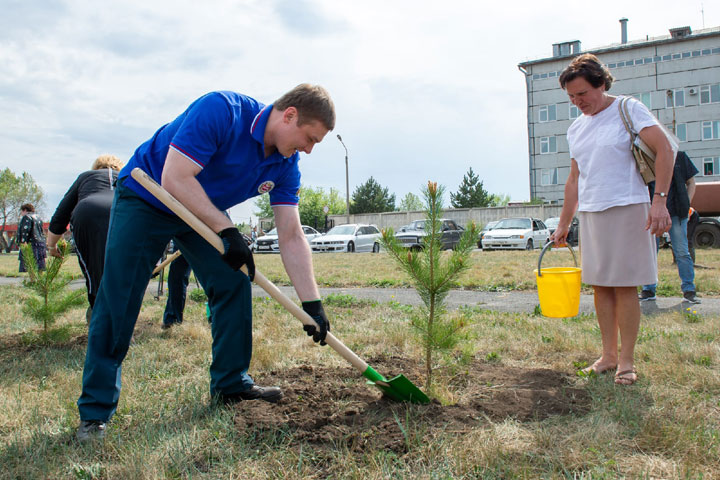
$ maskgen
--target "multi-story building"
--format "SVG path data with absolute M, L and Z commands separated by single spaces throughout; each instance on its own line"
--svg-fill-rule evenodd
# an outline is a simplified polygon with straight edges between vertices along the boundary
M 606 65 L 616 80 L 610 90 L 611 94 L 631 95 L 641 100 L 668 129 L 674 132 L 680 140 L 680 149 L 686 151 L 700 172 L 696 178 L 698 182 L 720 180 L 720 26 L 693 32 L 690 27 L 672 28 L 669 35 L 627 42 L 627 19 L 621 19 L 621 43 L 582 52 L 580 40 L 554 44 L 552 57 L 520 63 L 518 67 L 526 77 L 528 114 L 530 196 L 552 203 L 563 203 L 564 185 L 569 174 L 570 162 L 566 133 L 569 126 L 581 113 L 569 101 L 565 91 L 560 88 L 558 78 L 573 57 L 581 53 L 593 53 Z

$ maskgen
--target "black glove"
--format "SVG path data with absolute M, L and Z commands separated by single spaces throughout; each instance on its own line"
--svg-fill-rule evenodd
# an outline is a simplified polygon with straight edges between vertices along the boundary
M 248 275 L 251 281 L 254 279 L 255 271 L 255 266 L 252 254 L 242 235 L 236 227 L 228 227 L 220 232 L 219 235 L 222 239 L 225 250 L 225 253 L 220 257 L 232 268 L 236 271 L 240 269 L 243 265 L 247 265 Z
M 312 336 L 315 342 L 320 342 L 321 347 L 326 345 L 325 339 L 330 329 L 330 323 L 324 311 L 321 300 L 313 300 L 315 301 L 302 302 L 302 308 L 307 314 L 313 318 L 320 328 L 319 332 L 314 325 L 304 325 L 303 329 L 307 334 L 308 336 Z

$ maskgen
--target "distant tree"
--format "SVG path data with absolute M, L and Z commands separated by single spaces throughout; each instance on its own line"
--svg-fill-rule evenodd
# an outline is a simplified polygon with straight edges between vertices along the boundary
M 451 201 L 451 205 L 455 208 L 469 208 L 486 207 L 490 205 L 491 195 L 483 188 L 483 183 L 473 171 L 472 167 L 470 167 L 456 193 L 450 193 Z
M 329 207 L 328 215 L 336 215 L 345 213 L 346 205 L 338 190 L 331 188 L 327 194 L 322 187 L 301 187 L 300 191 L 299 212 L 301 224 L 315 226 L 324 223 L 325 214 L 323 210 L 324 205 Z
M 5 227 L 9 223 L 15 223 L 19 218 L 20 206 L 26 203 L 32 203 L 35 207 L 37 212 L 43 204 L 43 191 L 36 183 L 29 173 L 23 172 L 20 176 L 16 176 L 9 168 L 0 171 L 0 220 L 2 223 L 2 229 L 3 235 L 0 235 L 0 247 L 4 249 L 7 248 L 7 242 L 4 236 Z
M 492 194 L 490 197 L 490 201 L 489 206 L 496 207 L 509 205 L 508 204 L 510 201 L 510 195 L 506 194 Z
M 377 213 L 395 211 L 395 195 L 389 193 L 388 187 L 383 187 L 371 176 L 367 181 L 356 188 L 352 196 L 352 202 L 350 206 L 350 213 L 354 214 L 369 213 Z
M 416 211 L 423 210 L 424 206 L 422 202 L 418 196 L 410 192 L 403 197 L 397 209 L 399 211 Z
M 255 206 L 258 210 L 253 213 L 260 218 L 273 218 L 273 211 L 270 202 L 268 194 L 263 194 L 255 198 Z
M 331 188 L 329 192 L 325 192 L 323 188 L 319 187 L 308 187 L 302 186 L 299 190 L 299 213 L 302 224 L 309 225 L 313 225 L 320 219 L 324 219 L 325 214 L 322 208 L 327 205 L 329 208 L 329 215 L 345 214 L 346 205 L 338 190 Z M 271 206 L 268 193 L 255 198 L 255 205 L 258 211 L 254 212 L 259 218 L 273 218 L 274 214 Z

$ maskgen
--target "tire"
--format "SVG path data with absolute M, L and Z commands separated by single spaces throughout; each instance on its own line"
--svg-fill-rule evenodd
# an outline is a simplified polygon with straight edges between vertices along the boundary
M 694 235 L 694 244 L 696 248 L 720 248 L 720 228 L 716 225 L 704 223 L 697 225 Z
M 525 250 L 530 250 L 528 251 L 534 250 L 534 246 L 533 241 L 532 239 L 529 239 L 526 245 Z
M 375 243 L 373 244 L 372 253 L 379 253 L 380 249 L 380 245 L 377 243 Z
M 354 253 L 355 251 L 355 247 L 353 242 L 351 241 L 350 241 L 347 246 L 347 252 L 350 253 Z

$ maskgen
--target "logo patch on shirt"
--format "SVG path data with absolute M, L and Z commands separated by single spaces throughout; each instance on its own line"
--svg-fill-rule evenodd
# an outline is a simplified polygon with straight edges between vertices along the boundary
M 275 185 L 273 181 L 268 180 L 260 184 L 258 188 L 258 192 L 261 194 L 267 193 L 273 189 Z

